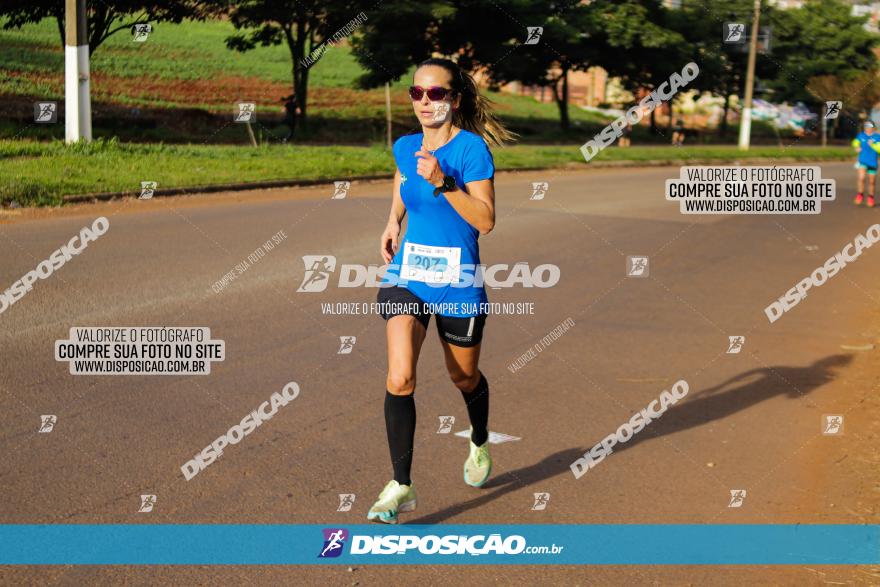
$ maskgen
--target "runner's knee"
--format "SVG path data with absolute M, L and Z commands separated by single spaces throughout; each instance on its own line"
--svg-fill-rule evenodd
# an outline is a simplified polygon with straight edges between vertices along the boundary
M 415 375 L 411 373 L 399 372 L 389 372 L 386 379 L 386 385 L 388 392 L 394 395 L 411 395 L 414 391 L 416 382 Z
M 453 370 L 450 370 L 449 375 L 454 385 L 460 390 L 464 392 L 468 392 L 474 389 L 480 381 L 480 373 L 478 369 L 475 369 L 470 373 L 460 369 Z

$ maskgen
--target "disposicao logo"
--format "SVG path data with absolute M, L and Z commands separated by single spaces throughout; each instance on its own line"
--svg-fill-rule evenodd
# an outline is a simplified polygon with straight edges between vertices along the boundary
M 324 537 L 323 547 L 317 558 L 334 558 L 340 556 L 343 551 L 344 544 L 349 535 L 347 530 L 339 528 L 329 528 L 322 530 Z

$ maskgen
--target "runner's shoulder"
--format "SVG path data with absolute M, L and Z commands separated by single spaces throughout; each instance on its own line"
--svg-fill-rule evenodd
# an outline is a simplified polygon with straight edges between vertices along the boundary
M 471 146 L 481 146 L 488 149 L 488 145 L 484 139 L 479 135 L 465 129 L 460 129 L 459 134 L 462 135 L 458 138 L 466 145 Z
M 411 147 L 413 153 L 420 148 L 422 140 L 422 133 L 413 133 L 399 137 L 393 144 L 393 151 L 396 157 L 403 150 L 410 150 Z

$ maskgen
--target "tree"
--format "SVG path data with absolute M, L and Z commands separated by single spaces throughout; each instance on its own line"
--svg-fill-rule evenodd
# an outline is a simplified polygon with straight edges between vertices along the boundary
M 836 99 L 842 101 L 842 109 L 848 116 L 839 116 L 832 119 L 831 135 L 835 136 L 843 120 L 856 121 L 860 119 L 869 119 L 873 107 L 880 99 L 880 81 L 877 70 L 869 70 L 847 78 L 831 74 L 813 77 L 809 80 L 806 89 L 819 103 Z
M 700 74 L 687 88 L 699 90 L 704 72 L 705 61 L 692 44 L 686 41 L 686 33 L 691 30 L 680 23 L 685 20 L 682 11 L 665 9 L 657 2 L 645 2 L 638 4 L 622 1 L 608 3 L 603 20 L 608 23 L 603 29 L 607 35 L 605 41 L 613 54 L 603 61 L 603 66 L 611 75 L 619 78 L 626 89 L 636 96 L 641 92 L 654 90 L 675 72 L 680 72 L 687 63 L 695 60 L 700 68 Z M 650 117 L 651 131 L 657 133 L 655 111 L 652 109 Z M 670 128 L 672 124 L 672 98 L 670 102 Z
M 743 96 L 748 51 L 748 44 L 723 44 L 724 22 L 738 22 L 750 27 L 754 6 L 752 0 L 702 0 L 684 4 L 682 9 L 668 12 L 668 26 L 682 35 L 684 42 L 679 46 L 681 53 L 680 59 L 697 62 L 700 67 L 700 75 L 690 84 L 690 88 L 722 97 L 724 101 L 723 112 L 719 133 L 723 136 L 727 130 L 727 122 L 731 95 Z M 773 51 L 773 38 L 771 34 L 771 54 L 764 54 L 759 51 L 756 62 L 756 78 L 774 77 L 777 73 Z M 773 7 L 765 5 L 762 9 L 762 27 L 772 20 L 775 13 Z
M 286 44 L 289 50 L 292 63 L 291 67 L 292 85 L 299 109 L 296 115 L 305 126 L 307 119 L 308 80 L 310 68 L 328 48 L 327 42 L 348 23 L 360 14 L 357 1 L 344 2 L 339 0 L 230 0 L 228 14 L 232 23 L 239 32 L 227 38 L 226 43 L 229 48 L 239 51 L 247 51 L 259 46 Z
M 660 10 L 658 0 L 595 0 L 589 3 L 572 0 L 511 0 L 501 3 L 491 0 L 448 0 L 441 2 L 413 3 L 399 0 L 371 23 L 355 46 L 355 56 L 368 73 L 361 82 L 368 87 L 383 78 L 398 79 L 411 65 L 431 56 L 435 52 L 455 57 L 464 69 L 484 75 L 492 88 L 514 81 L 549 88 L 559 109 L 561 128 L 569 129 L 568 98 L 568 73 L 574 71 L 583 71 L 595 65 L 611 68 L 624 57 L 622 50 L 640 39 L 647 48 L 673 42 L 678 36 L 652 23 L 652 10 Z M 528 28 L 541 27 L 540 37 L 527 44 Z M 411 31 L 426 31 L 416 35 Z
M 186 19 L 202 20 L 213 12 L 206 3 L 199 0 L 97 0 L 88 2 L 88 41 L 90 55 L 108 38 L 119 31 L 130 30 L 136 24 L 153 24 L 161 22 L 179 23 Z M 58 0 L 4 0 L 0 6 L 0 18 L 6 18 L 2 28 L 9 30 L 19 28 L 27 24 L 39 22 L 45 18 L 54 18 L 57 22 L 62 48 L 65 43 L 65 2 Z
M 440 26 L 454 11 L 453 5 L 445 1 L 413 2 L 409 0 L 385 0 L 382 4 L 382 10 L 370 15 L 369 19 L 351 41 L 354 56 L 362 67 L 365 73 L 358 78 L 357 85 L 362 88 L 374 88 L 399 79 L 408 72 L 413 65 L 431 56 L 434 51 L 440 51 L 435 39 Z
M 773 54 L 776 66 L 776 75 L 767 82 L 776 92 L 774 96 L 777 100 L 800 101 L 816 104 L 819 100 L 806 88 L 812 78 L 830 74 L 841 80 L 851 80 L 865 72 L 877 69 L 877 59 L 873 51 L 877 37 L 863 28 L 866 18 L 851 16 L 851 7 L 840 0 L 812 0 L 799 9 L 774 12 L 772 22 L 774 29 Z M 824 98 L 844 100 L 845 106 L 849 98 L 842 87 L 838 96 Z
M 499 5 L 491 0 L 456 0 L 452 3 L 453 9 L 437 28 L 436 45 L 440 53 L 458 56 L 458 63 L 467 70 L 481 73 L 492 88 L 515 81 L 549 89 L 559 109 L 561 128 L 568 131 L 570 125 L 568 109 L 568 72 L 587 68 L 595 59 L 594 45 L 589 42 L 589 31 L 593 29 L 590 12 L 586 6 L 576 4 L 566 10 L 558 8 L 548 1 L 516 0 Z M 534 30 L 541 26 L 540 33 Z

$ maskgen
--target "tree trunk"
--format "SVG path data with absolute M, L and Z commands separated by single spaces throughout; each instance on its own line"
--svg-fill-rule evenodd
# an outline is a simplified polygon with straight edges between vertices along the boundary
M 297 88 L 297 94 L 300 110 L 299 118 L 302 125 L 303 130 L 307 130 L 307 110 L 308 88 L 308 84 L 309 68 L 302 68 L 300 74 L 299 84 Z M 299 96 L 302 96 L 302 100 L 299 102 Z
M 656 108 L 653 108 L 650 113 L 650 128 L 651 134 L 655 136 L 657 135 L 656 112 Z
M 728 118 L 730 103 L 730 96 L 725 87 L 724 105 L 723 110 L 723 115 L 720 127 L 720 135 L 723 139 L 727 133 L 728 129 Z
M 386 135 L 387 143 L 386 148 L 391 151 L 393 147 L 392 138 L 392 117 L 391 104 L 390 83 L 385 81 L 386 116 Z
M 60 36 L 62 50 L 66 49 L 65 48 L 65 26 L 64 22 L 63 9 L 61 14 L 59 14 L 56 18 Z
M 302 59 L 306 57 L 306 39 L 312 40 L 313 36 L 306 33 L 303 21 L 296 24 L 297 29 L 297 33 L 295 41 L 297 55 L 294 66 L 296 70 L 294 79 L 295 87 L 295 91 L 300 109 L 299 120 L 304 131 L 307 126 L 307 76 L 308 68 L 302 64 Z M 312 43 L 309 43 L 310 47 L 311 50 Z
M 565 132 L 570 131 L 570 120 L 568 106 L 569 89 L 567 75 L 568 69 L 563 67 L 561 78 L 561 92 L 558 83 L 554 84 L 553 89 L 553 94 L 559 110 L 560 118 L 560 123 L 561 129 Z
M 103 4 L 98 3 L 88 15 L 88 27 L 89 55 L 91 56 L 94 51 L 104 40 L 112 22 L 112 16 Z
M 293 115 L 302 128 L 306 130 L 307 120 L 307 101 L 308 67 L 301 62 L 306 56 L 305 49 L 306 36 L 313 38 L 313 34 L 305 34 L 303 22 L 287 25 L 283 29 L 292 60 L 292 72 L 293 92 L 296 97 L 296 105 L 300 111 L 298 115 L 295 111 Z M 293 30 L 294 25 L 297 31 L 295 36 Z

